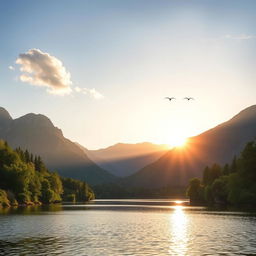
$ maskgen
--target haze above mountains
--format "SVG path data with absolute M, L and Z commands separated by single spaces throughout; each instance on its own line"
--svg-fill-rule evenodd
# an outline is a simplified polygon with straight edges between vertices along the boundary
M 88 157 L 98 164 L 101 168 L 108 170 L 112 174 L 119 177 L 125 177 L 133 174 L 142 168 L 147 164 L 152 163 L 158 159 L 168 151 L 168 145 L 159 145 L 151 143 L 145 142 L 143 143 L 131 144 L 119 143 L 109 147 L 103 149 L 95 150 L 89 150 L 81 146 Z
M 164 145 L 155 145 L 150 143 L 124 144 L 120 143 L 105 149 L 95 150 L 89 150 L 76 143 L 73 142 L 64 137 L 61 130 L 54 126 L 50 119 L 43 115 L 29 114 L 13 120 L 10 115 L 4 108 L 0 108 L 0 138 L 4 139 L 13 147 L 20 147 L 28 150 L 34 154 L 41 156 L 50 170 L 56 170 L 63 176 L 84 180 L 93 185 L 105 183 L 117 183 L 127 187 L 152 188 L 160 188 L 168 186 L 182 187 L 187 185 L 190 178 L 201 176 L 203 168 L 216 162 L 222 164 L 230 162 L 235 155 L 239 155 L 245 144 L 256 138 L 256 104 L 245 109 L 228 121 L 197 136 L 189 138 L 187 145 L 183 148 L 176 148 L 168 151 Z

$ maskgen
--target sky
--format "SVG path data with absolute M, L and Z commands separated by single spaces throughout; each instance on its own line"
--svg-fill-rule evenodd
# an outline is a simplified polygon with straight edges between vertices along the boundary
M 256 22 L 255 18 L 256 0 L 128 0 L 73 0 L 16 1 L 0 0 L 0 106 L 6 108 L 14 118 L 33 112 L 47 115 L 56 126 L 62 129 L 64 136 L 90 149 L 106 147 L 119 142 L 129 143 L 148 142 L 174 145 L 180 139 L 196 135 L 229 119 L 243 109 L 255 104 L 256 90 Z M 164 98 L 167 96 L 177 98 L 171 102 Z M 187 101 L 182 98 L 190 96 L 196 100 Z

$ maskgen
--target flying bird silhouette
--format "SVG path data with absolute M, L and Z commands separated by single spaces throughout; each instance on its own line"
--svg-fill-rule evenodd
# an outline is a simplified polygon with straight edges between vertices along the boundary
M 171 97 L 165 97 L 165 99 L 169 99 L 167 100 L 171 101 L 175 99 L 177 98 Z
M 189 100 L 187 101 L 194 100 L 194 98 L 192 97 L 186 97 L 183 99 Z

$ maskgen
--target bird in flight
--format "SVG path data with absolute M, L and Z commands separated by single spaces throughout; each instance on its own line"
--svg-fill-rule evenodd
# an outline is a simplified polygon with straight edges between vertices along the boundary
M 171 101 L 175 99 L 177 98 L 171 97 L 165 97 L 165 99 L 169 99 L 167 100 Z
M 189 100 L 187 101 L 194 100 L 194 98 L 192 97 L 186 97 L 183 99 Z

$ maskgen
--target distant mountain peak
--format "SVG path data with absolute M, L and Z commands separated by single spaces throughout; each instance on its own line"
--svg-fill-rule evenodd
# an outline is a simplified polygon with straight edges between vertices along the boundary
M 31 113 L 27 114 L 16 119 L 12 119 L 8 112 L 4 108 L 0 108 L 0 138 L 8 142 L 9 145 L 14 148 L 20 147 L 24 150 L 28 150 L 35 155 L 40 155 L 45 162 L 47 167 L 58 172 L 65 177 L 69 177 L 84 180 L 91 184 L 107 183 L 116 179 L 115 177 L 98 166 L 87 157 L 86 153 L 81 150 L 77 145 L 63 136 L 62 132 L 59 128 L 55 127 L 51 120 L 46 115 Z
M 51 128 L 51 127 L 53 128 L 54 126 L 52 122 L 49 118 L 44 115 L 41 114 L 29 113 L 17 119 L 16 120 L 20 122 L 35 126 L 42 126 Z
M 250 119 L 254 117 L 256 118 L 256 105 L 252 105 L 252 106 L 246 108 L 241 111 L 230 120 L 230 121 L 234 120 L 233 121 L 243 120 Z
M 128 143 L 118 143 L 113 145 L 106 148 L 95 150 L 89 150 L 82 147 L 84 151 L 91 159 L 104 169 L 116 176 L 122 177 L 130 175 L 137 171 L 146 165 L 155 161 L 163 155 L 168 149 L 163 145 L 154 144 L 149 142 L 134 143 L 136 144 Z
M 12 118 L 8 111 L 4 108 L 2 107 L 0 107 L 0 122 L 13 120 L 12 119 Z

